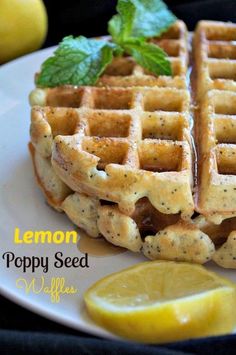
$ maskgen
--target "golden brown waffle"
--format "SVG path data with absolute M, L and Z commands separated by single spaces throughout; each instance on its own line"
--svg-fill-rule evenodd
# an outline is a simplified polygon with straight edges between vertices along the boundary
M 236 36 L 236 24 L 207 21 L 201 21 L 198 25 L 194 36 L 195 70 L 194 82 L 197 91 L 196 102 L 198 107 L 196 115 L 197 122 L 196 126 L 198 149 L 198 158 L 199 176 L 197 194 L 196 209 L 204 216 L 199 216 L 195 222 L 197 226 L 211 237 L 215 244 L 219 245 L 226 241 L 213 255 L 213 259 L 219 266 L 236 268 L 235 258 L 234 260 L 235 236 L 236 196 L 236 115 L 236 48 L 235 44 Z
M 194 34 L 195 74 L 197 93 L 197 103 L 199 107 L 199 121 L 197 125 L 199 152 L 199 177 L 198 198 L 197 207 L 198 211 L 214 222 L 219 223 L 224 219 L 235 214 L 236 208 L 236 192 L 235 163 L 234 156 L 236 152 L 235 148 L 236 138 L 236 127 L 235 114 L 236 94 L 231 91 L 236 91 L 236 64 L 235 60 L 236 56 L 236 49 L 234 41 L 236 40 L 236 25 L 229 23 L 206 21 L 200 21 Z
M 194 36 L 194 56 L 197 79 L 197 96 L 199 101 L 203 97 L 207 91 L 212 89 L 236 91 L 236 47 L 235 43 L 236 39 L 236 25 L 232 23 L 228 23 L 212 21 L 200 21 L 197 26 Z
M 186 91 L 167 88 L 95 88 L 88 87 L 81 89 L 70 89 L 69 102 L 73 96 L 77 105 L 80 94 L 80 107 L 76 109 L 71 108 L 33 107 L 32 112 L 31 137 L 33 145 L 43 156 L 50 156 L 52 146 L 52 164 L 57 175 L 73 190 L 113 202 L 118 204 L 121 211 L 129 215 L 134 211 L 135 203 L 142 197 L 148 197 L 153 206 L 163 213 L 169 214 L 181 212 L 182 218 L 190 218 L 193 212 L 193 203 L 191 191 L 192 175 L 189 126 L 188 122 L 189 114 L 189 97 Z
M 36 106 L 32 108 L 31 131 L 31 140 L 37 153 L 45 159 L 49 160 L 52 154 L 52 169 L 59 178 L 76 193 L 69 195 L 60 206 L 74 223 L 86 230 L 93 237 L 103 236 L 112 243 L 135 251 L 146 250 L 141 238 L 149 234 L 153 234 L 171 224 L 176 224 L 182 218 L 189 220 L 193 212 L 192 185 L 192 169 L 189 122 L 189 96 L 186 91 L 169 88 L 104 88 L 86 87 L 80 88 L 64 87 L 47 90 L 46 103 L 51 106 L 43 107 Z M 192 233 L 193 228 L 190 222 L 182 227 L 181 232 Z M 207 258 L 202 258 L 201 262 L 207 261 L 210 256 L 212 248 L 207 239 L 208 247 Z M 188 260 L 183 255 L 182 260 Z M 199 256 L 194 261 L 199 262 Z
M 123 57 L 114 59 L 111 65 L 108 66 L 105 72 L 99 80 L 98 83 L 99 86 L 117 86 L 122 87 L 145 86 L 174 87 L 182 89 L 187 87 L 186 75 L 188 67 L 188 33 L 185 24 L 181 21 L 177 21 L 169 30 L 160 37 L 151 39 L 150 42 L 157 44 L 168 54 L 171 64 L 173 73 L 171 77 L 165 76 L 160 76 L 156 77 L 148 72 L 140 66 L 136 64 L 132 57 Z

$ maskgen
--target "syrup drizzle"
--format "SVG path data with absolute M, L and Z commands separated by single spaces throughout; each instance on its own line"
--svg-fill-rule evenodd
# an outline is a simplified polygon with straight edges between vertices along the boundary
M 89 256 L 100 257 L 116 255 L 123 253 L 128 250 L 114 245 L 108 242 L 102 237 L 97 238 L 93 238 L 87 235 L 84 231 L 80 230 L 79 231 L 79 240 L 77 245 L 80 252 L 84 254 L 86 252 Z

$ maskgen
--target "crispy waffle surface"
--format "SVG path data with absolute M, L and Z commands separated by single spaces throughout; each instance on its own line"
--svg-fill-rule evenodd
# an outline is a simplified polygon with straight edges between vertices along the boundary
M 226 253 L 234 242 L 234 233 L 226 245 L 229 233 L 236 228 L 236 202 L 232 202 L 234 187 L 233 167 L 234 163 L 234 101 L 236 106 L 236 95 L 228 85 L 224 86 L 225 79 L 219 79 L 223 84 L 215 86 L 215 79 L 208 77 L 208 85 L 202 84 L 203 68 L 209 60 L 199 60 L 210 53 L 208 48 L 205 54 L 206 44 L 212 37 L 211 56 L 216 55 L 215 61 L 226 62 L 221 49 L 216 50 L 216 45 L 221 45 L 222 38 L 232 38 L 232 33 L 215 36 L 209 27 L 225 26 L 232 31 L 233 25 L 204 21 L 198 25 L 194 38 L 194 64 L 198 111 L 197 120 L 197 135 L 199 175 L 196 185 L 193 190 L 194 149 L 192 145 L 191 126 L 192 109 L 188 73 L 188 32 L 183 22 L 179 21 L 160 38 L 150 39 L 165 50 L 170 57 L 173 73 L 172 77 L 150 75 L 129 57 L 115 58 L 95 87 L 76 87 L 68 86 L 44 89 L 36 88 L 30 96 L 32 106 L 31 121 L 31 141 L 29 145 L 34 166 L 35 174 L 49 204 L 59 211 L 65 212 L 72 221 L 94 238 L 103 237 L 114 245 L 121 246 L 135 252 L 142 252 L 150 259 L 182 260 L 202 264 L 212 259 L 223 267 L 236 267 L 235 260 Z M 231 53 L 229 61 L 233 61 L 232 42 L 226 42 L 226 54 Z M 201 214 L 196 219 L 194 210 Z
M 213 21 L 200 21 L 197 26 L 194 35 L 194 64 L 197 74 L 197 101 L 201 100 L 208 91 L 213 89 L 220 90 L 236 91 L 236 48 L 235 44 L 236 38 L 236 25 L 232 23 L 228 23 Z
M 196 92 L 197 114 L 195 118 L 197 130 L 198 160 L 199 179 L 196 197 L 196 209 L 208 225 L 208 229 L 221 230 L 220 239 L 224 239 L 225 243 L 218 249 L 213 258 L 215 262 L 224 267 L 236 268 L 236 240 L 235 236 L 236 196 L 236 94 L 236 25 L 231 23 L 200 21 L 197 26 L 194 36 L 194 59 Z M 223 230 L 223 224 L 227 231 L 226 236 Z

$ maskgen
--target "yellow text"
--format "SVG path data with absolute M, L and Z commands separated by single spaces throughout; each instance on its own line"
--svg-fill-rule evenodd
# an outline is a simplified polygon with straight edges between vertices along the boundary
M 42 293 L 50 295 L 51 302 L 54 303 L 59 303 L 60 301 L 60 296 L 63 295 L 75 294 L 78 293 L 78 289 L 77 289 L 73 286 L 66 286 L 65 283 L 65 278 L 63 277 L 55 277 L 51 278 L 49 285 L 46 285 L 44 276 L 43 275 L 39 281 L 38 279 L 34 278 L 29 281 L 28 281 L 24 278 L 18 278 L 16 281 L 16 287 L 24 290 L 26 294 L 32 293 L 35 294 L 40 294 Z
M 21 231 L 17 226 L 15 229 L 14 236 L 14 240 L 15 244 L 49 244 L 61 244 L 63 243 L 68 244 L 72 243 L 76 244 L 77 242 L 78 236 L 76 231 L 55 231 L 53 232 L 48 230 L 44 231 L 43 230 L 39 231 L 34 231 L 30 230 L 26 231 L 21 235 Z

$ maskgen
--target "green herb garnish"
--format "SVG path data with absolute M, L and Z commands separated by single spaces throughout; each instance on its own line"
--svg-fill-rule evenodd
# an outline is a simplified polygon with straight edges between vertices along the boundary
M 66 84 L 77 85 L 94 85 L 107 66 L 112 60 L 114 56 L 120 55 L 125 52 L 133 56 L 137 63 L 151 72 L 157 75 L 171 75 L 171 67 L 166 53 L 156 45 L 147 42 L 148 38 L 159 35 L 168 29 L 171 24 L 176 21 L 176 17 L 169 11 L 163 1 L 159 0 L 118 0 L 117 10 L 118 14 L 113 16 L 108 25 L 108 30 L 112 38 L 112 42 L 103 40 L 88 39 L 82 36 L 74 38 L 71 36 L 65 37 L 59 45 L 53 56 L 49 58 L 42 64 L 41 71 L 36 80 L 36 84 L 42 87 L 52 87 Z
M 92 39 L 88 39 L 82 36 L 75 38 L 68 36 L 63 39 L 54 53 L 54 56 L 47 59 L 42 65 L 42 70 L 37 80 L 37 85 L 52 87 L 65 84 L 80 85 L 91 85 L 95 83 L 108 64 L 112 61 L 113 55 L 113 46 L 109 45 L 110 42 Z

